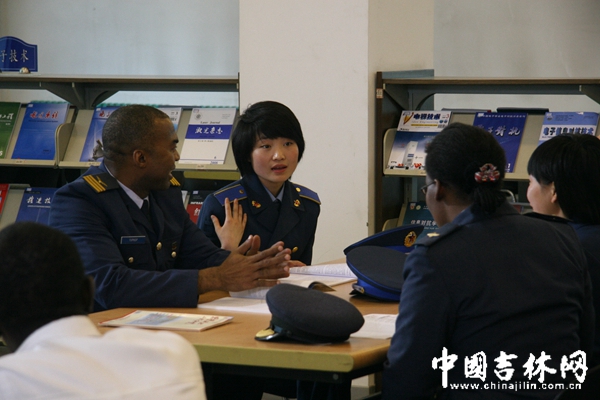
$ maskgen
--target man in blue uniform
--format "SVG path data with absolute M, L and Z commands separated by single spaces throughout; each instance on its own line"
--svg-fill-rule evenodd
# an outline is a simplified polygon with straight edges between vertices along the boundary
M 240 291 L 268 284 L 271 280 L 288 276 L 289 249 L 284 249 L 282 241 L 259 253 L 260 237 L 252 236 L 233 252 L 219 249 L 191 222 L 182 202 L 179 182 L 171 175 L 179 158 L 177 147 L 178 139 L 168 115 L 153 107 L 138 105 L 120 107 L 111 114 L 103 129 L 104 162 L 98 167 L 91 167 L 82 177 L 58 190 L 53 200 L 49 224 L 65 232 L 75 241 L 84 263 L 86 272 L 94 277 L 96 284 L 95 310 L 123 307 L 196 307 L 199 294 L 212 290 Z

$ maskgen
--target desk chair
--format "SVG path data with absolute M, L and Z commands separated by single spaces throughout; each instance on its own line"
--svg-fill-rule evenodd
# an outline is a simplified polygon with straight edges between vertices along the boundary
M 597 366 L 587 371 L 585 381 L 581 385 L 581 390 L 571 389 L 566 389 L 560 392 L 554 400 L 597 400 L 600 396 L 600 365 Z M 577 384 L 577 381 L 573 382 Z

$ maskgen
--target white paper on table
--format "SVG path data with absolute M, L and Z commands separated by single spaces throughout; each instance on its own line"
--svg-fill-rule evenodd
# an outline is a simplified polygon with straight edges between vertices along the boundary
M 256 313 L 263 314 L 271 314 L 265 300 L 257 299 L 225 297 L 207 303 L 197 304 L 199 309 L 205 308 L 219 310 Z
M 291 273 L 289 277 L 285 278 L 279 279 L 279 283 L 284 283 L 291 284 L 308 288 L 313 284 L 320 283 L 334 289 L 335 286 L 345 283 L 355 281 L 357 277 L 343 277 L 320 275 L 315 275 Z M 260 299 L 265 299 L 268 291 L 271 287 L 259 287 L 251 289 L 237 292 L 230 292 L 231 297 L 239 298 Z
M 397 314 L 369 314 L 364 316 L 365 322 L 360 330 L 350 335 L 351 337 L 358 338 L 387 339 L 391 338 L 395 331 L 395 323 L 397 318 Z

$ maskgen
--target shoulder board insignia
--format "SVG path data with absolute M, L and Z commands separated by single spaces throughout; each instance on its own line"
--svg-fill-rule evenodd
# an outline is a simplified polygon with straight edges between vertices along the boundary
M 292 183 L 295 188 L 295 189 L 300 197 L 305 198 L 311 200 L 320 205 L 321 203 L 318 194 L 310 189 L 306 187 L 293 183 Z
M 118 184 L 116 180 L 108 173 L 101 173 L 103 174 L 91 175 L 86 175 L 81 178 L 98 193 L 104 192 L 104 191 L 117 188 Z
M 213 194 L 215 198 L 219 201 L 221 205 L 224 205 L 225 199 L 227 198 L 231 201 L 236 199 L 241 200 L 247 198 L 247 194 L 245 188 L 240 184 L 238 184 L 233 186 L 227 187 L 217 191 Z
M 173 176 L 170 180 L 171 186 L 175 186 L 177 187 L 181 186 L 181 183 L 174 177 Z

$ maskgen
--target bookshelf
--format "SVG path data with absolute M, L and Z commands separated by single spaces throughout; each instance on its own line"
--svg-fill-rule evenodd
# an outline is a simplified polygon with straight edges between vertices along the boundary
M 239 76 L 211 77 L 177 76 L 162 77 L 154 76 L 78 76 L 33 74 L 20 74 L 2 73 L 0 77 L 0 90 L 43 90 L 51 93 L 72 104 L 66 122 L 56 130 L 56 153 L 53 160 L 13 160 L 12 155 L 25 112 L 25 103 L 21 108 L 14 131 L 7 149 L 6 157 L 0 160 L 0 169 L 3 183 L 17 183 L 32 186 L 58 187 L 78 176 L 90 166 L 100 164 L 96 162 L 79 162 L 81 153 L 95 107 L 120 91 L 177 92 L 239 92 Z M 191 180 L 207 180 L 232 181 L 240 178 L 230 145 L 223 164 L 190 164 L 176 163 L 176 170 L 184 173 L 185 177 Z M 179 143 L 177 150 L 181 151 L 192 107 L 184 107 L 178 129 Z M 0 226 L 4 226 L 12 214 L 9 208 L 8 213 L 3 212 Z
M 381 231 L 386 221 L 398 217 L 402 204 L 411 201 L 424 200 L 418 189 L 424 183 L 425 171 L 386 169 L 388 159 L 401 112 L 405 110 L 434 110 L 433 94 L 502 94 L 525 95 L 584 95 L 600 104 L 600 78 L 472 78 L 434 77 L 434 70 L 412 70 L 414 71 L 376 72 L 375 121 L 375 206 L 375 232 Z M 544 115 L 530 114 L 527 119 L 514 172 L 506 174 L 506 181 L 518 187 L 525 185 L 528 178 L 526 169 L 528 159 L 537 145 Z M 471 124 L 475 113 L 461 112 L 452 114 L 451 122 L 460 122 Z

